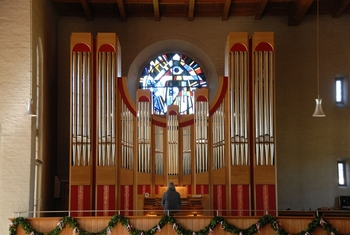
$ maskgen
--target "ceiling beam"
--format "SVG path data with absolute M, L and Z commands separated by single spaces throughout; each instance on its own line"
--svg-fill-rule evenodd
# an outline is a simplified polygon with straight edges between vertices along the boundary
M 120 16 L 122 21 L 126 21 L 127 19 L 125 11 L 125 9 L 124 5 L 123 0 L 117 0 L 117 3 L 119 11 Z
M 189 10 L 188 19 L 189 21 L 193 21 L 194 19 L 194 14 L 195 4 L 195 0 L 189 0 Z
M 86 1 L 88 0 L 82 0 L 80 1 L 82 6 L 84 10 L 84 12 L 86 16 L 88 21 L 92 21 L 93 20 L 93 16 L 91 7 L 90 4 Z
M 342 13 L 348 6 L 350 4 L 350 0 L 340 0 L 336 6 L 333 12 L 333 13 L 332 17 L 334 18 L 338 18 Z
M 153 0 L 153 6 L 155 19 L 156 21 L 160 21 L 160 17 L 159 4 L 159 0 Z
M 228 19 L 229 11 L 231 6 L 231 2 L 233 1 L 229 0 L 226 0 L 225 3 L 222 15 L 222 19 L 223 21 L 227 21 Z
M 262 16 L 266 6 L 268 2 L 268 0 L 261 0 L 259 4 L 255 13 L 255 20 L 260 20 Z
M 306 13 L 309 8 L 313 2 L 315 0 L 297 0 L 292 8 L 291 12 L 289 14 L 288 25 L 291 26 L 295 26 L 299 25 Z

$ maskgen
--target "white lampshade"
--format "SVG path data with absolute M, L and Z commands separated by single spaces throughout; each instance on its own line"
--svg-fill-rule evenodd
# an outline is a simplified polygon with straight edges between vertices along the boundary
M 326 116 L 323 111 L 322 106 L 322 99 L 315 99 L 316 103 L 316 105 L 314 113 L 312 116 L 315 117 L 324 117 Z
M 25 115 L 30 116 L 36 116 L 36 114 L 34 110 L 33 104 L 33 100 L 32 99 L 28 99 L 27 109 L 25 113 Z

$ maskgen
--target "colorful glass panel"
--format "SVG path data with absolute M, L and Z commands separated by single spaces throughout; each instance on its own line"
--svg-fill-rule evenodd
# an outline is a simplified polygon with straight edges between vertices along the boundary
M 207 86 L 206 80 L 203 72 L 201 68 L 197 63 L 187 56 L 175 53 L 167 53 L 159 56 L 152 60 L 143 70 L 140 78 L 139 89 L 149 89 L 151 92 L 153 100 L 153 110 L 154 114 L 162 115 L 167 113 L 167 105 L 175 105 L 179 106 L 179 114 L 193 114 L 194 110 L 194 90 L 201 88 L 206 88 Z

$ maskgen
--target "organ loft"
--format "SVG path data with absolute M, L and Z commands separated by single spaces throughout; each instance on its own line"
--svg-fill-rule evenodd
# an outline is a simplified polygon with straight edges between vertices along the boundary
M 182 198 L 182 213 L 194 215 L 213 215 L 213 210 L 218 215 L 259 216 L 267 214 L 277 215 L 276 178 L 275 71 L 274 32 L 256 32 L 250 36 L 245 32 L 235 32 L 229 34 L 223 49 L 225 60 L 224 73 L 215 80 L 206 80 L 207 68 L 197 61 L 195 56 L 177 51 L 165 52 L 145 62 L 133 94 L 127 77 L 121 77 L 121 46 L 115 33 L 72 33 L 70 45 L 70 157 L 69 208 L 74 216 L 106 216 L 113 215 L 117 212 L 124 216 L 153 214 L 161 210 L 160 199 L 169 181 L 174 183 Z

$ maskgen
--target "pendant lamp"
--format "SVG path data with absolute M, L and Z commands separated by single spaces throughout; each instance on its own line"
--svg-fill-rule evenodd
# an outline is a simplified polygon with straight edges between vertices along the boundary
M 318 96 L 316 100 L 315 98 L 316 104 L 316 105 L 314 113 L 312 116 L 315 117 L 324 117 L 326 116 L 323 111 L 322 106 L 322 99 L 320 99 L 319 94 L 319 0 L 317 0 L 317 30 L 316 28 L 317 34 L 317 90 Z
M 33 104 L 32 93 L 32 79 L 30 79 L 30 98 L 28 100 L 27 107 L 27 111 L 26 109 L 25 115 L 33 117 L 36 116 L 36 115 Z
M 29 98 L 28 100 L 27 109 L 25 113 L 25 115 L 30 116 L 36 116 L 36 114 L 34 110 L 33 102 L 32 98 Z

